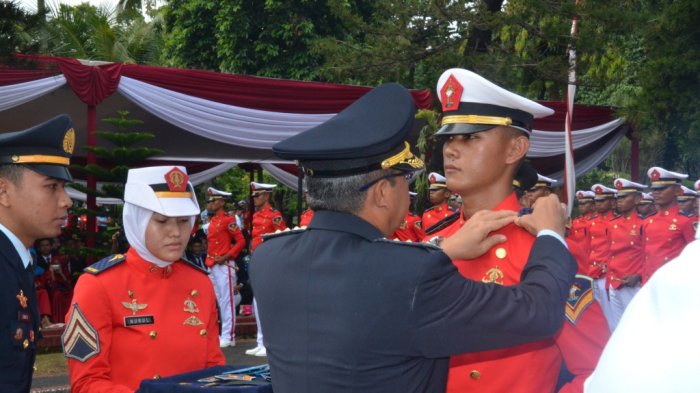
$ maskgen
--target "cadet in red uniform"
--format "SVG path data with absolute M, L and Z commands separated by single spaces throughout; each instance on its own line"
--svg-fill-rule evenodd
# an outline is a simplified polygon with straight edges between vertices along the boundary
M 269 204 L 269 202 L 272 191 L 276 186 L 275 184 L 270 184 L 251 182 L 251 188 L 255 210 L 252 221 L 251 242 L 251 253 L 254 252 L 255 248 L 262 243 L 264 234 L 272 233 L 283 230 L 287 228 L 280 212 Z M 257 332 L 257 346 L 245 352 L 249 355 L 264 357 L 266 355 L 266 350 L 263 343 L 263 333 L 258 316 L 257 303 L 254 297 L 253 302 L 254 312 L 256 316 Z
M 576 193 L 579 212 L 579 216 L 575 218 L 571 221 L 571 226 L 568 233 L 567 238 L 578 245 L 585 254 L 586 255 L 584 260 L 587 266 L 589 262 L 588 259 L 590 251 L 589 221 L 594 212 L 594 200 L 595 194 L 591 191 L 583 191 L 581 190 Z
M 643 283 L 646 283 L 656 270 L 672 259 L 679 255 L 683 248 L 694 239 L 694 233 L 692 220 L 680 212 L 677 203 L 677 196 L 682 192 L 680 186 L 681 180 L 686 179 L 688 175 L 670 171 L 657 167 L 653 167 L 648 170 L 647 174 L 651 182 L 652 195 L 658 210 L 656 214 L 647 218 L 644 224 L 643 229 L 645 240 L 644 250 L 645 256 L 645 261 L 642 274 Z
M 588 275 L 594 280 L 594 296 L 601 306 L 607 319 L 609 319 L 610 311 L 609 301 L 606 291 L 606 277 L 607 265 L 610 259 L 610 239 L 608 229 L 609 222 L 614 216 L 614 199 L 616 190 L 601 184 L 594 184 L 591 189 L 595 194 L 594 200 L 595 212 L 591 217 L 589 221 L 589 236 L 590 240 L 589 267 Z
M 207 237 L 207 256 L 205 263 L 209 270 L 219 306 L 221 315 L 221 331 L 219 337 L 220 347 L 235 346 L 235 318 L 236 294 L 240 298 L 238 291 L 235 259 L 246 246 L 245 238 L 237 224 L 235 216 L 225 215 L 225 204 L 232 194 L 209 187 L 207 191 L 208 196 L 207 203 L 207 212 L 211 218 L 208 226 Z
M 456 209 L 452 208 L 448 203 L 451 193 L 446 184 L 446 178 L 438 173 L 434 172 L 429 174 L 428 179 L 430 184 L 429 189 L 429 198 L 432 205 L 433 206 L 424 211 L 421 218 L 421 224 L 423 229 L 426 230 L 444 218 L 456 213 Z
M 143 379 L 157 378 L 224 364 L 225 359 L 219 347 L 216 302 L 212 285 L 206 273 L 181 259 L 199 208 L 193 188 L 183 166 L 130 169 L 125 189 L 123 218 L 125 233 L 131 247 L 125 255 L 117 254 L 104 259 L 87 268 L 76 284 L 71 310 L 67 318 L 62 340 L 64 355 L 67 356 L 72 393 L 119 393 L 134 392 Z
M 537 180 L 533 186 L 526 190 L 525 190 L 523 198 L 521 198 L 521 204 L 525 207 L 530 208 L 536 199 L 542 196 L 545 196 L 550 194 L 553 186 L 556 182 L 556 180 L 542 175 L 537 172 Z
M 553 111 L 534 102 L 506 91 L 473 73 L 462 69 L 451 69 L 442 74 L 438 84 L 443 111 L 442 127 L 435 136 L 446 138 L 443 148 L 444 166 L 449 188 L 460 195 L 463 201 L 461 212 L 436 225 L 433 233 L 426 233 L 432 243 L 453 235 L 479 209 L 520 211 L 520 205 L 512 188 L 513 177 L 528 149 L 533 117 L 549 116 Z M 609 332 L 600 312 L 588 312 L 596 309 L 592 295 L 591 280 L 581 279 L 571 290 L 569 320 L 558 334 L 556 340 L 552 338 L 528 344 L 498 350 L 459 355 L 451 358 L 447 392 L 554 392 L 563 359 L 576 378 L 565 386 L 562 391 L 580 391 L 583 381 L 593 369 Z M 484 256 L 470 260 L 452 260 L 460 273 L 470 279 L 505 286 L 519 284 L 528 254 L 535 240 L 529 233 L 511 224 L 494 233 L 505 235 L 506 241 L 493 247 Z
M 640 288 L 642 266 L 644 261 L 643 250 L 643 234 L 641 230 L 643 219 L 636 214 L 636 207 L 641 199 L 641 192 L 646 186 L 623 178 L 617 178 L 613 182 L 617 190 L 616 203 L 618 215 L 611 220 L 608 227 L 610 242 L 610 260 L 608 264 L 606 286 L 610 303 L 610 317 L 608 321 L 611 331 L 614 331 L 625 309 Z
M 251 254 L 255 249 L 263 240 L 262 235 L 270 233 L 274 233 L 279 230 L 283 230 L 287 228 L 280 212 L 269 204 L 269 202 L 272 191 L 276 186 L 275 184 L 270 184 L 251 182 L 251 188 L 255 210 L 252 221 L 251 239 Z
M 642 193 L 642 197 L 639 202 L 637 206 L 637 212 L 640 218 L 644 220 L 648 217 L 656 213 L 656 206 L 654 203 L 653 197 L 648 193 Z
M 410 210 L 413 205 L 414 199 L 417 193 L 409 191 L 409 194 L 411 202 L 409 206 L 409 210 L 401 224 L 389 238 L 402 241 L 418 242 L 422 240 L 424 236 L 421 223 L 421 218 Z
M 314 213 L 315 212 L 311 209 L 306 209 L 301 215 L 300 220 L 299 227 L 303 228 L 308 227 L 313 217 Z

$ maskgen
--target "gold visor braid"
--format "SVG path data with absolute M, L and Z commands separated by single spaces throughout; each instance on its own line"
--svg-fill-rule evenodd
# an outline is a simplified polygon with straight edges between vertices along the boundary
M 13 164 L 49 164 L 66 165 L 66 166 L 70 164 L 70 158 L 62 156 L 38 155 L 15 155 L 11 157 L 11 159 Z
M 165 191 L 161 191 L 159 192 L 155 192 L 156 197 L 161 198 L 191 198 L 192 194 L 191 192 L 175 192 Z
M 441 125 L 452 124 L 478 124 L 495 125 L 510 126 L 512 123 L 512 119 L 509 117 L 485 116 L 475 115 L 454 115 L 452 116 L 445 116 L 442 120 Z
M 404 141 L 404 149 L 400 152 L 395 155 L 390 157 L 386 159 L 381 162 L 381 169 L 386 170 L 397 164 L 402 163 L 407 164 L 413 168 L 418 169 L 423 168 L 424 164 L 422 160 L 418 157 L 414 156 L 410 149 L 410 146 L 408 142 Z

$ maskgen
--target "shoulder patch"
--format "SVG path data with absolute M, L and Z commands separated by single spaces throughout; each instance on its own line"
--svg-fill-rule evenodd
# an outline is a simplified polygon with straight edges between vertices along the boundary
M 77 303 L 74 303 L 67 324 L 64 331 L 61 336 L 63 352 L 66 357 L 75 359 L 83 363 L 90 358 L 100 353 L 99 336 L 96 330 L 85 317 L 80 310 Z
M 446 217 L 429 227 L 425 229 L 425 234 L 428 235 L 435 233 L 445 228 L 454 222 L 459 218 L 459 212 L 458 212 Z
M 192 262 L 185 258 L 181 258 L 181 260 L 184 264 L 197 270 L 207 275 L 209 275 L 209 271 Z
M 438 250 L 442 250 L 441 248 L 429 243 L 421 242 L 409 242 L 384 238 L 382 238 L 373 240 L 373 242 L 386 243 L 420 248 L 425 249 Z
M 422 221 L 420 220 L 416 220 L 414 224 L 415 228 L 419 230 L 420 231 L 422 231 Z
M 99 261 L 85 268 L 83 272 L 90 273 L 96 275 L 103 272 L 108 269 L 113 267 L 126 260 L 126 256 L 122 254 L 114 254 Z
M 578 319 L 583 313 L 594 301 L 593 292 L 593 279 L 590 277 L 585 275 L 577 274 L 570 290 L 566 305 L 565 314 L 566 319 L 572 324 L 576 325 Z
M 231 231 L 234 231 L 238 229 L 238 227 L 235 221 L 233 222 L 232 222 L 228 225 L 228 229 Z
M 272 221 L 275 225 L 279 225 L 282 221 L 282 217 L 281 216 L 277 216 L 273 218 L 272 217 Z

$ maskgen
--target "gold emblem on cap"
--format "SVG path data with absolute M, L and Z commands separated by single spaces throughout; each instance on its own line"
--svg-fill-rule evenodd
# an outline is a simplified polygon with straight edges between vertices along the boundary
M 71 154 L 73 153 L 75 145 L 75 132 L 73 128 L 69 128 L 64 136 L 63 143 L 63 148 L 66 153 Z
M 402 163 L 407 164 L 413 168 L 419 169 L 424 167 L 423 161 L 419 158 L 414 156 L 410 149 L 410 146 L 408 142 L 404 141 L 404 149 L 400 152 L 382 161 L 381 166 L 382 170 L 386 170 L 397 164 Z
M 25 339 L 23 342 L 23 349 L 27 349 L 29 345 L 29 343 L 28 339 Z
M 174 188 L 181 188 L 184 183 L 184 176 L 181 172 L 177 171 L 173 171 L 168 174 L 170 182 L 173 184 Z

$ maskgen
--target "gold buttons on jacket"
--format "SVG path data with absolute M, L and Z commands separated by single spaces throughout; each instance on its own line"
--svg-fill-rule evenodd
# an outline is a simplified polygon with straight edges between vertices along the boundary
M 155 374 L 153 377 L 153 379 L 159 379 L 162 377 L 158 374 Z
M 202 329 L 201 331 L 200 329 L 200 334 L 201 336 L 205 336 L 207 335 L 207 331 L 206 329 Z
M 472 370 L 469 374 L 470 378 L 475 380 L 479 380 L 481 377 L 481 373 L 477 370 Z
M 500 259 L 504 259 L 507 255 L 507 251 L 503 248 L 498 248 L 495 252 L 496 257 Z
M 149 335 L 151 339 L 155 339 L 157 336 L 157 332 L 155 331 L 150 331 Z

